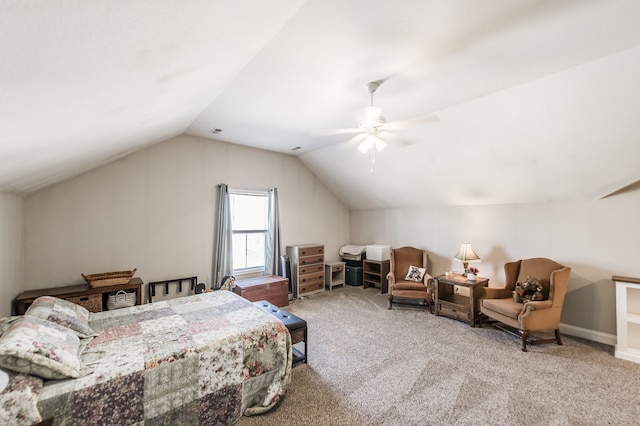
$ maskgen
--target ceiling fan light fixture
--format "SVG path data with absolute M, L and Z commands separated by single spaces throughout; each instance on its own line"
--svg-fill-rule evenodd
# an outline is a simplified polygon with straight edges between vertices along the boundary
M 360 144 L 358 147 L 358 150 L 363 153 L 367 153 L 372 146 L 373 146 L 373 142 L 370 138 L 370 136 L 367 136 Z
M 378 137 L 375 137 L 374 144 L 374 145 L 378 152 L 381 152 L 387 145 L 383 140 Z
M 363 153 L 367 153 L 370 149 L 375 148 L 379 152 L 383 150 L 387 145 L 384 141 L 374 134 L 368 134 L 361 144 L 358 146 L 358 150 Z

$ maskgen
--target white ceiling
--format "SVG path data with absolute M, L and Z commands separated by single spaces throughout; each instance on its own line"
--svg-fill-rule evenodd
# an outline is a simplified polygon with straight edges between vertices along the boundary
M 456 205 L 588 200 L 601 198 L 640 179 L 640 2 L 634 0 L 326 0 L 232 1 L 216 0 L 22 1 L 0 0 L 0 190 L 26 194 L 182 133 L 296 155 L 349 207 L 354 209 L 422 205 Z M 355 127 L 358 113 L 370 103 L 366 82 L 384 80 L 373 98 L 389 122 L 434 114 L 438 121 L 383 135 L 389 146 L 378 155 L 371 174 L 369 157 L 345 142 L 354 135 L 312 136 L 317 130 Z M 223 130 L 215 136 L 208 132 L 215 127 Z

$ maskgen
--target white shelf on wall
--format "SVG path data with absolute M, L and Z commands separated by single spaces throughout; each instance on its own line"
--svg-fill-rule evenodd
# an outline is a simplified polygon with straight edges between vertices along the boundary
M 615 349 L 615 356 L 622 359 L 628 360 L 633 362 L 640 363 L 640 279 L 636 278 L 613 276 L 612 278 L 616 286 L 616 307 L 617 329 L 617 343 Z
M 636 323 L 640 324 L 640 315 L 636 314 L 627 313 L 627 322 L 630 323 Z

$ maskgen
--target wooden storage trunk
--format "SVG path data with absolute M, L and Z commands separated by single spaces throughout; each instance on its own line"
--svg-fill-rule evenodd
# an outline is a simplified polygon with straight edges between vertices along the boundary
M 259 277 L 236 281 L 233 292 L 252 302 L 263 300 L 267 300 L 274 305 L 281 307 L 288 306 L 288 279 L 281 276 L 272 275 L 268 276 Z

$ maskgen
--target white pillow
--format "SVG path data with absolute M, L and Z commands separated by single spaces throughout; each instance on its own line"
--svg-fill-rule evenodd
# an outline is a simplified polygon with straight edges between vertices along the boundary
M 0 367 L 17 372 L 33 375 L 47 379 L 77 378 L 87 373 L 79 358 L 82 348 L 80 340 L 74 331 L 54 323 L 36 318 L 25 316 L 13 322 L 0 339 Z
M 416 266 L 410 265 L 409 269 L 405 278 L 405 280 L 409 281 L 422 282 L 425 274 L 426 274 L 426 268 L 421 268 Z
M 0 392 L 1 392 L 5 389 L 8 384 L 9 380 L 9 376 L 4 370 L 0 369 Z
M 88 322 L 91 314 L 87 309 L 80 305 L 61 299 L 51 296 L 41 296 L 34 301 L 25 312 L 25 316 L 33 317 L 52 322 L 72 330 L 82 339 L 98 335 L 89 327 Z

